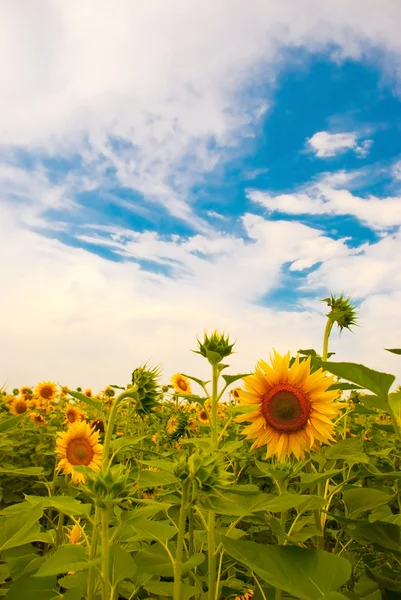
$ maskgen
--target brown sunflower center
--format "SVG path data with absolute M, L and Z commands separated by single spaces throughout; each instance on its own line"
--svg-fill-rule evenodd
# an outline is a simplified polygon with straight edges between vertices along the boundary
M 77 419 L 77 416 L 75 411 L 73 410 L 71 410 L 67 412 L 67 419 L 70 423 L 74 423 Z
M 45 399 L 49 399 L 52 395 L 52 389 L 49 387 L 43 387 L 40 392 L 41 397 Z
M 187 383 L 183 379 L 179 379 L 177 382 L 178 387 L 183 391 L 187 391 L 188 387 Z
M 84 465 L 86 466 L 90 464 L 93 458 L 94 454 L 93 449 L 89 441 L 85 438 L 77 438 L 72 440 L 68 443 L 67 452 L 67 459 L 71 465 Z
M 304 428 L 309 418 L 311 406 L 308 398 L 299 388 L 287 383 L 275 385 L 267 394 L 264 395 L 262 405 L 263 414 L 266 420 L 273 429 L 284 432 L 293 432 Z
M 18 414 L 22 414 L 27 411 L 28 407 L 28 406 L 24 400 L 19 400 L 21 401 L 17 401 L 14 406 L 15 408 L 15 412 Z

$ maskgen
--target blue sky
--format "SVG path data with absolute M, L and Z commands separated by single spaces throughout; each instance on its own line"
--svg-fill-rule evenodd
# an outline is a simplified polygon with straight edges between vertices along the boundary
M 238 3 L 235 11 L 223 0 L 217 13 L 211 1 L 190 9 L 178 0 L 169 1 L 169 11 L 160 3 L 135 15 L 136 37 L 126 26 L 134 23 L 133 9 L 122 0 L 115 14 L 107 2 L 89 3 L 83 12 L 77 2 L 50 11 L 45 2 L 38 2 L 37 29 L 21 40 L 29 15 L 10 1 L 5 11 L 11 60 L 0 75 L 6 85 L 0 119 L 0 213 L 4 226 L 0 249 L 7 285 L 0 306 L 7 317 L 3 337 L 9 351 L 0 363 L 0 372 L 13 386 L 48 379 L 96 387 L 118 380 L 121 384 L 135 365 L 149 359 L 163 365 L 166 381 L 176 370 L 203 374 L 205 367 L 189 351 L 204 328 L 222 327 L 238 339 L 233 368 L 242 372 L 275 349 L 283 352 L 309 346 L 320 350 L 325 308 L 318 298 L 345 292 L 359 307 L 362 328 L 332 338 L 338 360 L 351 360 L 401 375 L 399 359 L 384 352 L 383 347 L 399 347 L 401 340 L 401 273 L 398 256 L 401 249 L 401 46 L 395 24 L 401 13 L 399 2 L 374 3 L 368 16 L 358 1 L 351 12 L 343 1 L 328 9 L 311 0 L 301 8 L 290 0 L 270 10 L 264 2 Z M 59 27 L 60 37 L 41 22 Z M 48 48 L 56 45 L 58 51 L 49 57 Z

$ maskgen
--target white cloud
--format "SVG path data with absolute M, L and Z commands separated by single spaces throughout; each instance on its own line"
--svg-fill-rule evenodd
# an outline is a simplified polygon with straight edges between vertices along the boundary
M 271 211 L 276 211 L 293 215 L 302 215 L 306 214 L 319 215 L 327 214 L 332 215 L 353 215 L 363 223 L 374 229 L 381 230 L 401 226 L 401 198 L 397 196 L 380 198 L 373 195 L 363 198 L 359 197 L 343 187 L 352 183 L 352 174 L 341 173 L 324 176 L 317 182 L 306 185 L 302 191 L 290 194 L 280 194 L 275 196 L 269 193 L 251 189 L 247 194 L 249 199 Z
M 352 150 L 359 156 L 363 157 L 367 155 L 372 143 L 372 140 L 365 140 L 358 144 L 358 134 L 354 132 L 338 133 L 332 133 L 325 131 L 319 131 L 306 141 L 307 143 L 319 158 L 325 158 L 332 157 L 340 153 Z

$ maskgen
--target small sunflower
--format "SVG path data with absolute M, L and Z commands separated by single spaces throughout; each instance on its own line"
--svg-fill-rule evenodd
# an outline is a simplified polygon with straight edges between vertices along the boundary
M 103 394 L 108 397 L 114 397 L 115 395 L 115 391 L 111 386 L 107 386 L 103 391 Z
M 83 421 L 77 421 L 70 426 L 66 432 L 58 432 L 58 438 L 56 441 L 56 452 L 60 459 L 56 470 L 63 470 L 64 474 L 71 474 L 71 482 L 75 484 L 86 481 L 86 476 L 75 471 L 74 467 L 80 465 L 87 466 L 94 471 L 98 471 L 101 465 L 103 446 L 98 443 L 98 439 L 99 433 L 90 428 L 89 424 Z
M 71 528 L 72 529 L 67 529 L 67 533 L 66 536 L 68 540 L 69 543 L 75 545 L 81 544 L 84 542 L 83 535 L 83 531 L 85 527 L 85 524 L 82 528 L 80 525 L 80 519 L 78 519 L 78 523 L 74 524 Z
M 20 390 L 21 397 L 22 396 L 30 396 L 34 393 L 33 392 L 31 388 L 32 387 L 26 386 L 22 386 Z
M 2 399 L 5 405 L 6 404 L 9 408 L 13 402 L 14 402 L 15 398 L 12 394 L 6 394 Z
M 253 598 L 254 594 L 255 593 L 251 590 L 248 590 L 245 594 L 240 596 L 236 596 L 234 600 L 250 600 Z
M 178 417 L 177 415 L 172 415 L 167 422 L 166 427 L 166 431 L 169 435 L 173 435 L 177 431 L 179 422 Z
M 67 406 L 64 412 L 65 416 L 65 422 L 70 425 L 80 420 L 82 420 L 81 418 L 81 414 L 78 408 L 74 406 L 70 405 L 68 406 Z
M 29 406 L 27 401 L 23 398 L 14 398 L 14 399 L 10 404 L 10 411 L 15 415 L 20 415 L 28 411 Z
M 90 426 L 100 433 L 102 433 L 102 435 L 105 431 L 104 425 L 104 421 L 101 419 L 100 418 L 93 420 L 90 424 Z
M 233 388 L 235 389 L 231 390 L 231 397 L 234 401 L 238 401 L 239 400 L 239 396 L 240 388 Z
M 41 382 L 35 387 L 34 394 L 36 399 L 42 404 L 47 403 L 55 399 L 57 394 L 57 387 L 55 383 L 51 382 Z
M 335 440 L 332 435 L 334 426 L 333 419 L 338 415 L 341 405 L 333 401 L 337 398 L 338 391 L 327 391 L 334 382 L 334 377 L 327 376 L 321 368 L 311 374 L 310 369 L 310 357 L 306 360 L 300 361 L 299 354 L 290 368 L 290 352 L 283 357 L 274 351 L 270 366 L 263 360 L 259 361 L 253 374 L 244 379 L 245 390 L 239 391 L 241 405 L 255 405 L 256 411 L 238 416 L 236 422 L 251 421 L 244 431 L 248 439 L 256 439 L 251 449 L 260 447 L 266 444 L 268 448 L 266 458 L 276 454 L 278 458 L 284 458 L 292 454 L 300 460 L 318 441 L 328 443 Z
M 93 393 L 91 389 L 89 388 L 88 388 L 84 391 L 84 395 L 88 397 L 88 398 L 92 398 L 93 397 Z
M 201 408 L 198 413 L 198 417 L 199 421 L 203 424 L 209 424 L 208 412 L 207 412 L 205 408 Z
M 32 412 L 29 416 L 32 422 L 37 425 L 42 426 L 48 425 L 47 424 L 47 420 L 40 414 L 36 412 Z
M 189 379 L 183 375 L 179 373 L 177 373 L 171 377 L 171 383 L 176 393 L 181 394 L 191 394 L 191 388 Z

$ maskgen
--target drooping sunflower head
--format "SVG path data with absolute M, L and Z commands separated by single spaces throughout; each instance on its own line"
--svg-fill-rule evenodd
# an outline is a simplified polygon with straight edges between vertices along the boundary
M 46 404 L 50 402 L 55 400 L 57 393 L 57 387 L 55 383 L 51 382 L 41 382 L 35 387 L 34 394 L 36 399 L 42 404 Z
M 87 481 L 85 475 L 76 471 L 74 467 L 79 465 L 86 466 L 95 471 L 100 470 L 103 448 L 98 442 L 99 433 L 90 428 L 89 424 L 84 421 L 77 421 L 70 426 L 66 432 L 59 432 L 56 442 L 56 452 L 60 460 L 57 466 L 57 470 L 63 470 L 64 474 L 70 474 L 72 483 L 78 483 Z
M 28 411 L 29 407 L 28 402 L 22 397 L 16 397 L 10 404 L 10 411 L 15 415 L 20 415 Z
M 65 422 L 70 425 L 80 420 L 81 420 L 81 416 L 80 411 L 76 406 L 70 405 L 68 406 L 67 406 L 64 412 L 65 416 Z
M 166 426 L 166 431 L 171 438 L 175 440 L 179 439 L 185 432 L 186 427 L 188 423 L 188 417 L 186 413 L 179 412 L 181 413 L 171 415 L 168 420 Z
M 190 380 L 185 376 L 179 373 L 175 373 L 171 378 L 171 383 L 174 389 L 177 394 L 192 394 L 191 389 Z
M 275 350 L 270 365 L 263 360 L 259 361 L 253 374 L 244 379 L 244 390 L 239 390 L 240 403 L 245 406 L 254 406 L 255 411 L 238 416 L 237 422 L 249 421 L 252 423 L 243 429 L 248 439 L 255 439 L 252 448 L 257 448 L 267 444 L 267 457 L 275 455 L 280 459 L 292 455 L 300 459 L 319 441 L 325 443 L 333 442 L 333 420 L 339 413 L 341 404 L 335 402 L 338 394 L 336 390 L 332 391 L 327 390 L 334 382 L 334 378 L 328 375 L 320 369 L 311 373 L 310 357 L 301 361 L 298 355 L 290 368 L 290 353 L 282 357 Z
M 139 416 L 143 417 L 151 412 L 158 404 L 158 400 L 161 394 L 159 380 L 160 374 L 161 372 L 160 367 L 148 368 L 146 364 L 134 370 L 132 374 L 132 384 L 137 386 L 137 390 L 136 393 L 137 399 L 135 403 L 135 410 Z

